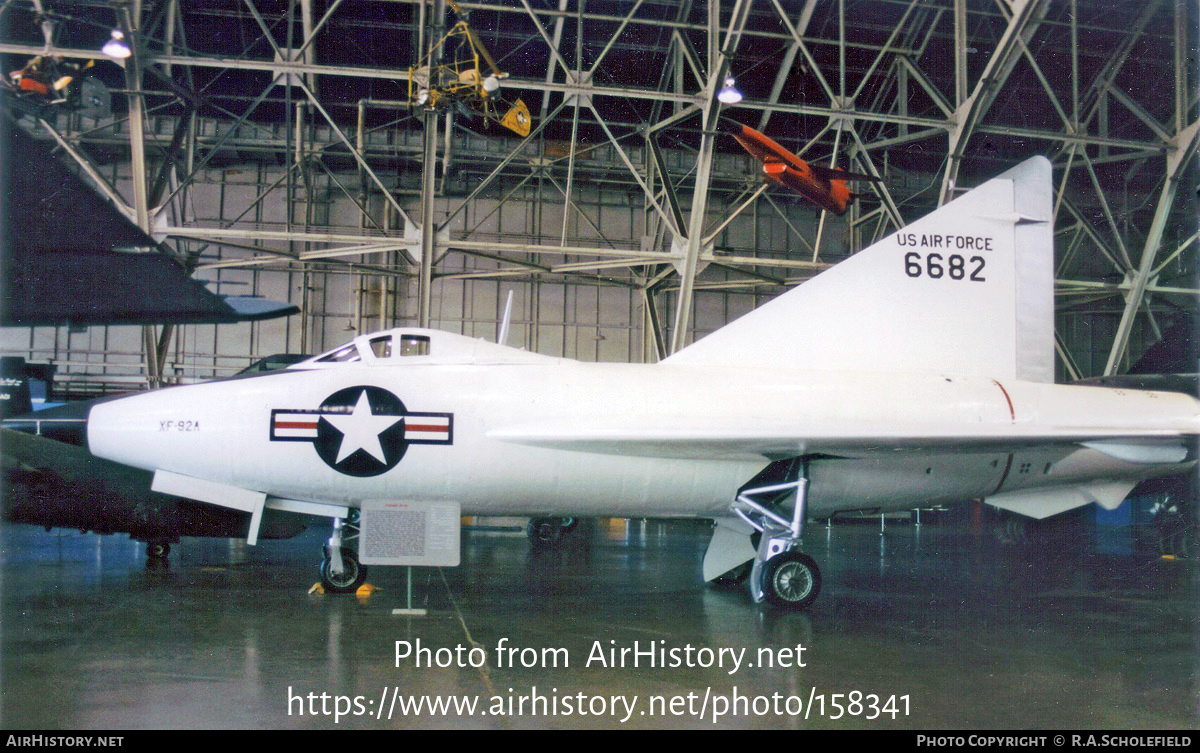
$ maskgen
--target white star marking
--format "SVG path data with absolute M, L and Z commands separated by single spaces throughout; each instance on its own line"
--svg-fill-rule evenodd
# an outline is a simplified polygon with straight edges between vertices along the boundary
M 374 415 L 367 394 L 367 390 L 363 390 L 351 414 L 322 414 L 324 418 L 338 430 L 343 436 L 335 463 L 339 463 L 359 449 L 364 450 L 382 463 L 386 463 L 383 449 L 379 440 L 379 435 L 401 420 L 401 416 Z

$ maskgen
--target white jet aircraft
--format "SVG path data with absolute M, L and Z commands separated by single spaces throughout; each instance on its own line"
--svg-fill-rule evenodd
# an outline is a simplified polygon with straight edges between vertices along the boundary
M 89 449 L 98 456 L 155 472 L 155 490 L 252 512 L 251 544 L 264 507 L 328 515 L 335 525 L 323 568 L 327 584 L 349 590 L 361 583 L 363 569 L 350 545 L 363 504 L 383 500 L 454 502 L 468 515 L 699 517 L 718 521 L 703 566 L 708 581 L 752 562 L 751 591 L 756 600 L 801 607 L 815 599 L 821 580 L 815 561 L 799 551 L 806 520 L 854 510 L 888 511 L 981 498 L 993 506 L 1039 519 L 1092 502 L 1114 508 L 1141 479 L 1181 473 L 1193 465 L 1187 439 L 1200 433 L 1200 402 L 1187 395 L 1053 384 L 1053 243 L 1050 163 L 1034 157 L 657 364 L 581 363 L 433 330 L 404 328 L 359 337 L 345 346 L 272 374 L 172 388 L 104 402 L 90 410 Z

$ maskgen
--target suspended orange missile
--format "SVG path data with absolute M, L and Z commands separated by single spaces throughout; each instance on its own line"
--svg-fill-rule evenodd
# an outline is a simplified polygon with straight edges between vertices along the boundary
M 853 173 L 837 168 L 829 168 L 807 162 L 785 149 L 769 137 L 749 127 L 723 118 L 720 122 L 720 129 L 729 134 L 763 166 L 763 171 L 768 180 L 792 190 L 818 206 L 839 216 L 843 215 L 857 195 L 849 190 L 846 182 L 853 180 L 880 181 L 872 176 Z

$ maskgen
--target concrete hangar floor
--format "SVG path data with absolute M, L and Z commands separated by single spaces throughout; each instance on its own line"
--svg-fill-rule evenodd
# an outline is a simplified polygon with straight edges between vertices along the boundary
M 586 521 L 564 547 L 534 552 L 522 534 L 466 531 L 460 568 L 415 570 L 413 602 L 430 611 L 423 618 L 392 614 L 407 599 L 404 568 L 374 568 L 368 581 L 380 589 L 367 597 L 310 594 L 324 530 L 312 530 L 295 539 L 249 547 L 238 541 L 187 539 L 174 547 L 167 568 L 147 568 L 144 546 L 121 536 L 82 535 L 9 524 L 3 531 L 2 724 L 5 729 L 272 728 L 803 728 L 841 729 L 1192 728 L 1200 723 L 1200 586 L 1196 561 L 1168 561 L 1130 544 L 1128 533 L 1099 538 L 1094 531 L 1034 552 L 997 546 L 990 535 L 965 523 L 879 526 L 878 521 L 808 527 L 806 549 L 824 569 L 823 594 L 806 613 L 780 612 L 752 603 L 745 588 L 703 585 L 699 574 L 709 530 L 704 522 Z

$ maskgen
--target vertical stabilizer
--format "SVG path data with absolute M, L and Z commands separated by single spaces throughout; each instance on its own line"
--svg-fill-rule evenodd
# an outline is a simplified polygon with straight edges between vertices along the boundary
M 1047 382 L 1053 381 L 1053 242 L 1051 166 L 1047 159 L 1035 156 L 666 359 L 663 363 L 850 370 L 935 371 Z

